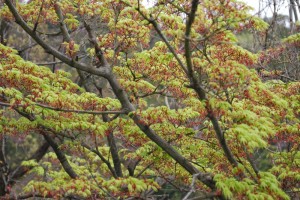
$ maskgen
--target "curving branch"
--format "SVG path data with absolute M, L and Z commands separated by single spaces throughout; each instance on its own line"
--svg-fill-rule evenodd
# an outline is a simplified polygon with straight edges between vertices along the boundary
M 207 100 L 205 91 L 201 86 L 201 85 L 197 79 L 194 74 L 193 66 L 191 57 L 190 36 L 192 25 L 195 19 L 197 8 L 198 8 L 199 0 L 192 0 L 192 5 L 190 14 L 186 23 L 185 40 L 184 44 L 185 48 L 185 54 L 188 72 L 188 76 L 190 80 L 191 84 L 191 86 L 196 92 L 200 100 Z M 207 108 L 208 112 L 208 117 L 212 123 L 218 140 L 229 162 L 234 166 L 238 166 L 238 162 L 237 162 L 227 144 L 222 130 L 218 121 L 210 107 Z
M 192 65 L 191 47 L 190 42 L 191 40 L 190 35 L 192 27 L 192 25 L 195 19 L 196 12 L 198 8 L 199 0 L 193 0 L 192 2 L 191 11 L 188 17 L 188 19 L 186 23 L 186 27 L 184 43 L 184 48 L 185 56 L 187 67 L 187 75 L 190 80 L 192 88 L 199 87 L 199 90 L 198 95 L 201 100 L 205 100 L 206 99 L 206 95 L 204 90 L 201 86 L 200 88 L 200 84 L 194 74 L 193 63 Z

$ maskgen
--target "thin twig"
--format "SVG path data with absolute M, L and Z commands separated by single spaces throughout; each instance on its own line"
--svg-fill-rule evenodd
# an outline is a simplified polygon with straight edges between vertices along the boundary
M 79 114 L 93 114 L 97 115 L 104 114 L 123 114 L 126 112 L 124 111 L 99 111 L 83 110 L 67 109 L 54 107 L 46 105 L 39 103 L 35 103 L 28 106 L 38 106 L 43 108 L 52 110 L 56 111 L 67 112 L 71 112 Z M 1 107 L 2 106 L 9 107 L 21 107 L 25 105 L 19 104 L 13 104 L 2 102 L 0 102 Z
M 45 66 L 46 65 L 53 65 L 63 63 L 62 61 L 54 61 L 52 62 L 38 63 L 34 63 L 37 65 Z
M 34 33 L 36 31 L 39 23 L 39 18 L 40 20 L 41 13 L 43 9 L 44 4 L 44 0 L 43 0 L 41 5 L 40 9 L 36 22 L 34 26 L 33 31 Z
M 135 176 L 138 178 L 149 168 L 155 163 L 153 162 L 151 163 L 144 168 L 144 169 L 139 172 L 140 173 Z
M 197 178 L 199 174 L 198 172 L 198 174 L 194 174 L 193 177 L 190 187 L 190 189 L 188 193 L 187 193 L 183 199 L 183 200 L 187 200 L 190 195 L 195 192 L 195 183 Z

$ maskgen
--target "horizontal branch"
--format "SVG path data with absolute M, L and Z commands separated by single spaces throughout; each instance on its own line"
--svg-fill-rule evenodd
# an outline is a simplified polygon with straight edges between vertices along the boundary
M 14 200 L 19 199 L 17 200 L 26 199 L 53 199 L 54 197 L 54 195 L 48 194 L 47 195 L 35 193 L 26 193 L 28 194 L 21 195 L 17 196 L 19 195 L 12 195 L 6 199 L 10 200 Z M 71 199 L 75 200 L 80 199 L 80 198 L 74 195 L 66 195 L 62 196 L 65 197 L 67 199 Z
M 62 61 L 55 61 L 51 62 L 39 63 L 34 63 L 37 65 L 43 65 L 41 66 L 47 65 L 51 65 L 63 63 Z
M 61 31 L 54 33 L 49 33 L 43 32 L 39 30 L 36 30 L 36 32 L 38 32 L 40 34 L 48 36 L 54 36 L 52 37 L 56 36 L 59 36 L 61 33 Z
M 54 107 L 46 105 L 39 103 L 34 103 L 36 104 L 32 104 L 43 108 L 52 110 L 56 111 L 65 112 L 71 112 L 79 114 L 92 114 L 96 115 L 107 114 L 125 114 L 125 111 L 99 111 L 85 110 L 67 109 Z M 0 106 L 9 107 L 19 107 L 24 106 L 21 104 L 13 104 L 2 102 L 0 102 Z
M 11 200 L 22 199 L 37 198 L 53 198 L 53 196 L 49 195 L 44 195 L 33 193 L 27 193 L 29 194 L 19 195 L 21 196 L 13 195 L 12 195 L 8 198 L 7 199 Z

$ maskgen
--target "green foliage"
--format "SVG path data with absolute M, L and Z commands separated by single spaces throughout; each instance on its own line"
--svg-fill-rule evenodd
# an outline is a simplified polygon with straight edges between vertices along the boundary
M 291 44 L 295 43 L 299 43 L 300 38 L 300 34 L 296 34 L 292 35 L 288 37 L 283 39 L 284 44 L 285 43 L 289 43 Z
M 71 40 L 63 43 L 57 52 L 62 61 L 77 69 L 80 79 L 77 84 L 71 80 L 73 75 L 62 70 L 57 70 L 53 73 L 49 68 L 37 65 L 20 57 L 18 52 L 0 43 L 0 99 L 1 105 L 0 128 L 1 136 L 16 138 L 37 134 L 50 136 L 59 147 L 52 146 L 55 152 L 50 151 L 40 160 L 23 161 L 21 166 L 30 168 L 32 180 L 23 183 L 22 194 L 35 194 L 55 199 L 76 197 L 85 199 L 94 198 L 145 198 L 161 189 L 165 182 L 170 183 L 180 191 L 196 190 L 211 193 L 229 199 L 289 199 L 287 191 L 299 189 L 299 121 L 300 107 L 299 82 L 263 81 L 254 68 L 262 62 L 261 54 L 255 54 L 239 46 L 236 33 L 251 29 L 259 32 L 267 29 L 267 23 L 256 17 L 252 17 L 248 12 L 250 8 L 244 3 L 235 0 L 217 1 L 202 0 L 199 4 L 190 31 L 186 30 L 191 10 L 189 1 L 178 0 L 170 2 L 158 1 L 156 6 L 147 9 L 135 1 L 90 1 L 86 0 L 60 1 L 46 0 L 17 4 L 18 11 L 30 28 L 37 22 L 51 26 L 66 25 Z M 14 19 L 7 7 L 1 9 L 0 16 L 8 20 Z M 297 43 L 298 35 L 293 35 L 282 41 L 290 45 Z M 256 166 L 267 161 L 273 165 L 262 170 Z M 100 78 L 108 80 L 109 86 L 95 84 Z M 56 13 L 60 8 L 65 20 L 59 20 Z M 89 38 L 81 35 L 81 27 L 85 27 Z M 74 171 L 76 178 L 69 176 L 68 167 Z M 67 156 L 64 163 L 57 152 Z M 265 161 L 256 156 L 263 151 Z M 87 28 L 87 23 L 100 25 Z M 157 35 L 160 41 L 152 43 Z M 200 175 L 196 181 L 195 176 L 198 171 Z M 107 95 L 109 90 L 114 95 Z
M 270 173 L 266 172 L 260 172 L 259 177 L 258 184 L 247 178 L 240 181 L 238 181 L 234 178 L 228 178 L 223 176 L 219 174 L 214 177 L 215 181 L 217 182 L 216 186 L 223 192 L 225 197 L 229 199 L 235 198 L 237 199 L 241 198 L 254 199 L 274 199 L 274 194 L 276 194 L 276 198 L 285 199 L 289 199 L 289 197 L 280 189 L 279 184 L 275 176 Z M 269 192 L 267 194 L 263 191 L 268 188 Z M 234 169 L 235 172 L 242 169 Z

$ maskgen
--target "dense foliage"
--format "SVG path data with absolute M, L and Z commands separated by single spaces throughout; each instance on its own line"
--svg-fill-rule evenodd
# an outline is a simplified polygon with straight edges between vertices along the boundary
M 23 54 L 11 47 L 12 41 L 1 33 L 0 56 L 0 147 L 0 195 L 5 198 L 17 198 L 44 197 L 56 199 L 64 198 L 77 199 L 160 198 L 165 187 L 171 188 L 184 198 L 249 199 L 291 199 L 299 197 L 300 165 L 299 139 L 300 101 L 300 82 L 295 79 L 283 82 L 272 78 L 282 72 L 262 70 L 276 59 L 287 57 L 287 50 L 299 48 L 300 41 L 299 34 L 290 35 L 277 46 L 255 53 L 249 51 L 238 45 L 237 34 L 248 30 L 262 37 L 269 24 L 249 14 L 250 7 L 238 0 L 191 0 L 157 1 L 148 8 L 136 0 L 105 0 L 101 1 L 87 0 L 33 0 L 23 3 L 5 0 L 0 12 L 2 26 L 11 26 L 11 37 L 30 39 L 31 44 L 26 60 Z M 27 146 L 28 152 L 23 151 L 22 162 L 14 160 L 8 151 L 17 145 L 13 143 Z M 55 58 L 49 67 L 34 64 L 43 61 L 47 66 L 50 59 L 42 60 L 39 51 L 45 51 L 48 56 Z M 32 46 L 38 49 L 30 53 Z M 34 141 L 28 145 L 28 139 Z M 1 28 L 2 33 L 8 30 Z

